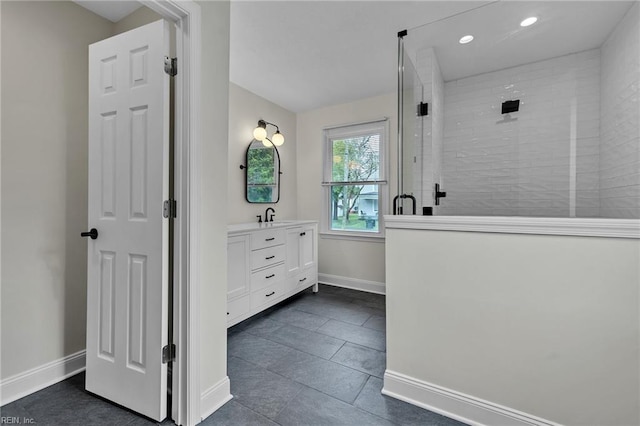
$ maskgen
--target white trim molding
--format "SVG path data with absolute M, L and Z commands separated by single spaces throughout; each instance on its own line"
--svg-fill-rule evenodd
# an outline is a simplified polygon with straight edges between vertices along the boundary
M 85 356 L 85 349 L 62 358 L 5 379 L 0 382 L 0 405 L 3 406 L 68 378 L 85 370 L 86 359 Z
M 201 7 L 193 0 L 139 0 L 144 5 L 176 24 L 176 52 L 179 62 L 179 72 L 175 79 L 175 98 L 174 197 L 179 204 L 174 226 L 174 312 L 174 341 L 177 351 L 173 369 L 172 412 L 171 417 L 177 424 L 192 425 L 199 423 L 201 410 L 200 379 L 200 241 L 200 186 L 202 178 L 201 149 L 201 43 Z
M 522 426 L 526 425 L 547 426 L 561 426 L 557 423 L 547 420 L 507 407 L 472 396 L 413 378 L 387 369 L 384 376 L 384 386 L 381 393 L 389 396 L 429 410 L 470 425 L 497 425 Z
M 202 410 L 201 415 L 201 420 L 204 420 L 233 398 L 230 392 L 230 381 L 227 375 L 226 377 L 202 393 L 201 398 L 200 406 Z
M 420 216 L 398 215 L 385 215 L 385 227 L 391 229 L 433 230 L 498 233 L 551 235 L 599 237 L 640 239 L 640 220 L 636 219 L 571 218 L 514 217 L 458 216 Z
M 333 286 L 357 290 L 384 295 L 386 291 L 385 283 L 373 281 L 359 279 L 327 274 L 319 273 L 318 278 L 319 283 L 331 285 Z

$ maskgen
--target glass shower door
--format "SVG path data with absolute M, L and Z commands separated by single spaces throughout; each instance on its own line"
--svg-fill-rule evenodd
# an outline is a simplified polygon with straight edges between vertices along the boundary
M 394 203 L 397 207 L 397 214 L 413 214 L 415 209 L 416 214 L 421 214 L 421 207 L 423 203 L 423 140 L 424 128 L 423 117 L 417 116 L 417 107 L 423 100 L 424 91 L 422 83 L 410 58 L 403 52 L 403 69 L 401 85 L 399 89 L 399 100 L 403 111 L 402 118 L 401 143 L 402 147 L 400 152 L 402 167 L 399 176 L 399 194 Z

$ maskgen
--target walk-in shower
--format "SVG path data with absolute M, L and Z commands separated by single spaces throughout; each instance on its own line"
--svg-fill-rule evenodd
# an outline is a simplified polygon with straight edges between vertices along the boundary
M 523 2 L 499 1 L 479 6 L 473 10 L 398 33 L 398 182 L 397 194 L 398 213 L 411 214 L 414 197 L 417 215 L 575 217 L 640 219 L 640 5 L 636 2 L 589 1 L 585 2 Z M 538 18 L 535 23 L 525 26 L 527 18 Z

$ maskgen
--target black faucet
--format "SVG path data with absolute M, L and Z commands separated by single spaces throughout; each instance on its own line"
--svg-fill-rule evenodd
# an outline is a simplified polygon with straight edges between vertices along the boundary
M 275 215 L 275 211 L 272 207 L 268 207 L 265 212 L 264 216 L 265 220 L 263 221 L 268 222 L 273 222 L 273 218 Z M 268 214 L 270 210 L 274 213 L 270 215 Z

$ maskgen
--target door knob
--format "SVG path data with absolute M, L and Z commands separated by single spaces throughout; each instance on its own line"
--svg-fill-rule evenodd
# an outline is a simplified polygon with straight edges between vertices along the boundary
M 98 232 L 96 228 L 90 228 L 92 229 L 88 232 L 82 232 L 81 235 L 83 237 L 89 237 L 94 240 L 98 238 Z

